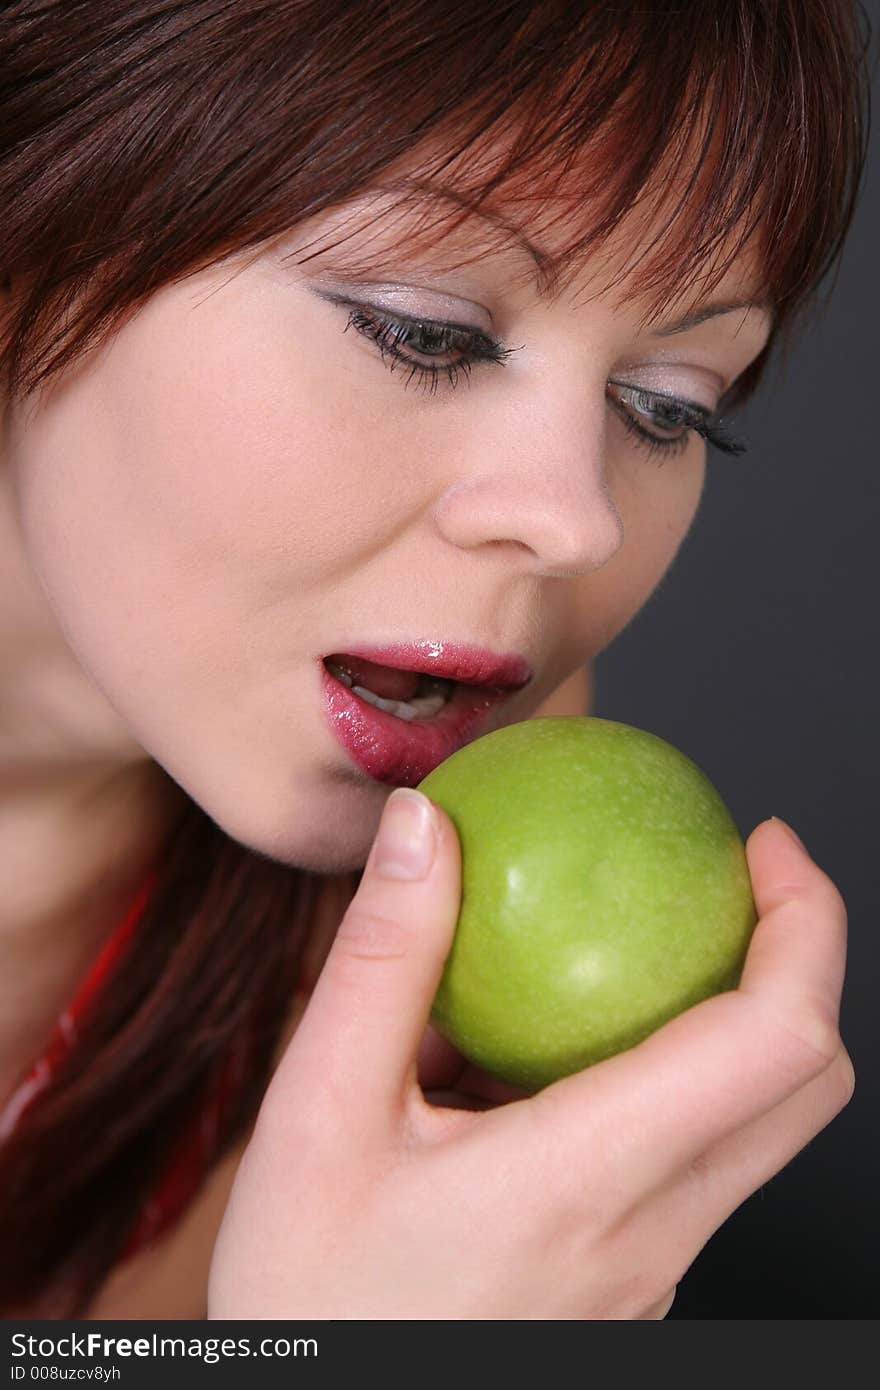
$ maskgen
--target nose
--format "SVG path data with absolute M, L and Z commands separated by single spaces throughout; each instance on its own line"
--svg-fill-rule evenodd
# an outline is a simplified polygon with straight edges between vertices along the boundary
M 484 416 L 455 454 L 469 464 L 441 496 L 435 509 L 435 519 L 447 541 L 463 549 L 506 546 L 520 553 L 520 564 L 536 575 L 574 578 L 602 567 L 619 549 L 623 541 L 623 522 L 608 486 L 605 462 L 605 386 L 588 402 L 582 380 L 576 393 L 570 390 L 567 401 L 557 392 L 542 391 L 540 404 L 496 414 L 488 428 Z

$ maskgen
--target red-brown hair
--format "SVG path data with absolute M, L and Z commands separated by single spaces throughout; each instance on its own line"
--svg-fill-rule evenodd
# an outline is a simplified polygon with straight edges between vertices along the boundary
M 478 211 L 500 221 L 493 200 L 513 191 L 535 224 L 561 183 L 576 193 L 564 220 L 577 233 L 541 267 L 546 287 L 557 288 L 679 160 L 688 174 L 656 238 L 627 270 L 652 312 L 694 282 L 709 291 L 745 244 L 757 245 L 760 292 L 777 310 L 773 341 L 811 299 L 837 256 L 851 218 L 864 161 L 868 115 L 867 20 L 855 0 L 658 0 L 610 5 L 554 0 L 399 0 L 390 7 L 346 0 L 24 0 L 4 7 L 0 29 L 0 273 L 7 289 L 0 341 L 0 375 L 10 400 L 35 392 L 109 336 L 159 288 L 252 248 L 378 183 L 418 209 L 426 186 L 442 192 L 434 217 L 411 231 L 406 247 L 436 245 Z M 48 1316 L 81 1316 L 117 1258 L 126 1230 L 211 1074 L 256 1005 L 263 1025 L 249 1086 L 228 1125 L 227 1146 L 252 1122 L 267 1083 L 273 1047 L 287 1009 L 317 884 L 313 873 L 264 858 L 231 840 L 192 802 L 168 842 L 144 921 L 67 1062 L 0 1151 L 0 1306 Z M 731 400 L 744 398 L 756 385 L 770 348 L 739 381 Z M 422 161 L 401 180 L 395 172 L 406 159 Z

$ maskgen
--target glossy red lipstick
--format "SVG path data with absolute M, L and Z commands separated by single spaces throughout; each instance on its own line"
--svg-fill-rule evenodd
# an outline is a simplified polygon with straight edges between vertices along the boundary
M 464 745 L 490 730 L 494 716 L 511 694 L 527 685 L 533 676 L 527 661 L 516 655 L 499 655 L 473 646 L 432 640 L 381 647 L 339 644 L 333 651 L 399 670 L 421 672 L 456 682 L 448 701 L 433 718 L 407 721 L 369 704 L 326 668 L 323 657 L 319 665 L 325 716 L 334 735 L 360 769 L 375 780 L 392 785 L 414 787 L 438 765 Z

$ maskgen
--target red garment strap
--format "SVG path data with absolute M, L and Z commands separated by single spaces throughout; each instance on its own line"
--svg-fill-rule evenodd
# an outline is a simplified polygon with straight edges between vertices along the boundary
M 143 882 L 125 916 L 110 936 L 93 962 L 70 1002 L 57 1019 L 43 1054 L 37 1059 L 19 1082 L 0 1111 L 0 1140 L 6 1138 L 16 1127 L 21 1117 L 33 1101 L 48 1085 L 60 1062 L 76 1042 L 79 1022 L 86 1012 L 91 1001 L 99 992 L 131 937 L 148 901 L 158 875 L 158 868 L 153 868 Z

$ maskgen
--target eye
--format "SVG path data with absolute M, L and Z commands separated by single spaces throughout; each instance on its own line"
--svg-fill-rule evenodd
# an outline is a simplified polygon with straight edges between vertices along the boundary
M 488 363 L 503 365 L 521 347 L 509 348 L 472 326 L 402 314 L 390 314 L 331 291 L 321 291 L 319 297 L 349 310 L 344 332 L 351 328 L 377 346 L 382 362 L 393 372 L 402 365 L 407 369 L 405 387 L 414 380 L 434 394 L 442 376 L 453 390 L 462 377 L 468 382 L 473 365 Z M 722 451 L 733 455 L 745 452 L 746 444 L 732 439 L 707 409 L 694 403 L 614 380 L 608 382 L 607 397 L 625 426 L 640 445 L 652 453 L 673 454 L 682 452 L 687 446 L 692 431 Z
M 462 376 L 467 380 L 474 365 L 488 362 L 502 365 L 518 348 L 509 348 L 477 329 L 464 325 L 399 314 L 393 316 L 365 305 L 355 304 L 341 296 L 328 293 L 322 297 L 350 308 L 344 332 L 351 327 L 378 347 L 381 360 L 394 372 L 402 365 L 409 368 L 405 385 L 415 380 L 434 394 L 442 374 L 448 383 L 454 389 Z
M 746 451 L 746 444 L 731 437 L 718 419 L 704 407 L 682 399 L 611 380 L 607 389 L 608 399 L 630 433 L 648 450 L 674 455 L 685 451 L 692 433 L 697 434 L 719 450 L 731 455 L 739 455 Z

